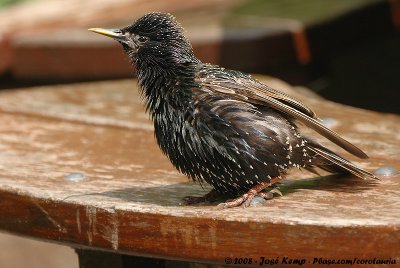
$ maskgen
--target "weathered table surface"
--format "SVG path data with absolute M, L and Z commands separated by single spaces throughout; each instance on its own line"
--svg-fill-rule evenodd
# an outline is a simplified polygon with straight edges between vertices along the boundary
M 205 262 L 224 263 L 225 257 L 236 258 L 245 257 L 259 260 L 261 256 L 272 258 L 306 258 L 309 263 L 315 258 L 396 258 L 400 263 L 400 174 L 383 178 L 376 184 L 366 183 L 353 178 L 340 178 L 333 176 L 318 177 L 304 171 L 293 171 L 282 186 L 283 197 L 273 199 L 264 206 L 241 209 L 218 210 L 212 205 L 185 206 L 180 203 L 183 196 L 204 194 L 208 189 L 188 181 L 186 177 L 178 173 L 161 153 L 155 144 L 152 125 L 143 109 L 134 79 L 25 89 L 0 92 L 0 230 L 69 245 L 78 248 L 102 249 L 132 255 Z M 342 153 L 370 171 L 388 165 L 400 169 L 400 117 L 357 109 L 329 102 L 300 89 L 293 94 L 315 109 L 320 117 L 328 117 L 336 120 L 333 128 L 370 154 L 370 160 L 362 161 Z M 276 80 L 268 80 L 274 88 L 292 90 L 288 85 Z

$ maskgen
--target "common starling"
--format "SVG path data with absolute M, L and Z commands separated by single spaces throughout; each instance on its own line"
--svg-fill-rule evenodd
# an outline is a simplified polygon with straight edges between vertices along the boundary
M 299 121 L 354 155 L 361 158 L 368 158 L 364 152 L 323 125 L 312 110 L 297 100 L 256 80 L 249 75 L 202 62 L 196 58 L 182 27 L 171 14 L 151 13 L 140 18 L 131 25 L 124 28 L 115 30 L 95 28 L 89 30 L 115 39 L 122 45 L 132 64 L 136 65 L 138 81 L 146 107 L 154 123 L 156 140 L 163 153 L 166 154 L 175 167 L 194 181 L 207 182 L 215 189 L 202 198 L 189 197 L 185 200 L 190 203 L 207 199 L 211 195 L 228 195 L 236 198 L 221 205 L 225 208 L 239 206 L 249 206 L 251 201 L 255 196 L 270 197 L 264 189 L 282 180 L 289 168 L 302 168 L 312 171 L 317 167 L 332 173 L 349 173 L 363 179 L 377 179 L 374 175 L 362 169 L 306 136 L 301 134 L 297 125 Z

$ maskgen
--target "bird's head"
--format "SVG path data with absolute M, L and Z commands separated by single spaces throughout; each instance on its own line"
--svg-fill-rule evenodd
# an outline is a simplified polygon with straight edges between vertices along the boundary
M 113 38 L 121 44 L 133 63 L 139 64 L 143 63 L 147 67 L 150 65 L 156 65 L 160 67 L 168 68 L 172 64 L 176 64 L 194 61 L 197 61 L 193 54 L 192 48 L 184 33 L 183 29 L 173 16 L 169 14 L 159 13 L 150 13 L 140 18 L 131 25 L 120 29 L 111 29 L 93 28 L 88 30 Z

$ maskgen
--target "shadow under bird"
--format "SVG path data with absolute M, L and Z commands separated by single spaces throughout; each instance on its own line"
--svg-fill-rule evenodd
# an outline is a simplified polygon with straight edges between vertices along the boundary
M 360 168 L 301 133 L 296 125 L 300 122 L 357 157 L 368 158 L 364 152 L 323 125 L 312 110 L 297 100 L 256 80 L 249 75 L 202 62 L 196 58 L 182 27 L 171 14 L 151 13 L 140 18 L 130 26 L 116 30 L 93 28 L 88 30 L 113 38 L 121 44 L 132 63 L 136 65 L 139 86 L 147 109 L 154 123 L 155 135 L 158 145 L 177 169 L 195 181 L 209 183 L 214 189 L 203 197 L 186 197 L 185 202 L 192 203 L 206 201 L 220 195 L 228 195 L 236 198 L 220 205 L 225 208 L 250 205 L 252 199 L 256 196 L 271 198 L 271 192 L 265 192 L 265 188 L 272 186 L 283 179 L 289 168 L 303 168 L 314 172 L 317 167 L 329 172 L 342 174 L 349 173 L 363 179 L 377 179 L 374 175 Z

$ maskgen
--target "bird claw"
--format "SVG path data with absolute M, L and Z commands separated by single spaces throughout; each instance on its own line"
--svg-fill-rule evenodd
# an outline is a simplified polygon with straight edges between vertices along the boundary
M 254 205 L 252 201 L 256 196 L 266 200 L 272 199 L 275 193 L 281 196 L 283 195 L 276 187 L 268 192 L 263 192 L 264 189 L 268 187 L 277 183 L 283 179 L 283 177 L 279 176 L 271 179 L 271 181 L 265 183 L 261 183 L 252 187 L 248 192 L 232 200 L 228 200 L 228 201 L 224 203 L 220 203 L 217 207 L 223 209 L 236 207 L 241 206 L 245 208 Z M 218 192 L 214 189 L 205 195 L 200 197 L 187 196 L 183 198 L 184 202 L 187 204 L 195 204 L 205 202 L 212 202 L 217 200 L 219 196 Z
M 283 196 L 282 192 L 277 188 L 279 187 L 276 187 L 274 188 L 267 193 L 269 193 L 276 194 L 282 197 Z
M 259 197 L 263 199 L 264 200 L 270 200 L 274 198 L 274 194 L 281 196 L 283 196 L 283 195 L 279 189 L 275 188 L 268 192 L 260 192 L 256 193 L 252 192 L 249 191 L 249 192 L 237 198 L 232 200 L 228 200 L 228 201 L 224 203 L 220 203 L 217 207 L 223 209 L 237 207 L 241 206 L 244 208 L 252 206 L 259 206 L 254 203 L 255 197 Z
M 221 203 L 216 207 L 224 209 L 229 208 L 237 207 L 243 204 L 248 198 L 248 194 L 247 193 L 232 200 L 229 200 L 224 203 Z

